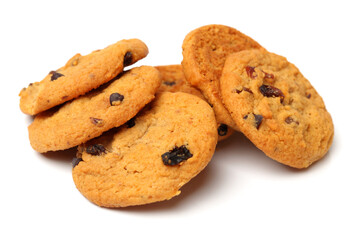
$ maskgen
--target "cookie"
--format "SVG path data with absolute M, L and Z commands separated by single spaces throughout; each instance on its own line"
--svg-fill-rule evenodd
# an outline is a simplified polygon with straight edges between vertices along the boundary
M 237 127 L 230 115 L 222 103 L 219 84 L 219 80 L 221 76 L 223 66 L 227 55 L 231 53 L 253 48 L 262 48 L 257 42 L 233 28 L 221 25 L 207 25 L 194 30 L 187 35 L 183 42 L 183 59 L 182 64 L 184 73 L 187 81 L 201 91 L 208 101 L 213 107 L 216 117 L 219 122 L 227 125 L 237 130 Z
M 159 72 L 155 68 L 147 66 L 134 68 L 124 73 L 120 74 L 119 78 L 115 79 L 109 83 L 56 109 L 51 109 L 41 113 L 36 116 L 33 122 L 28 128 L 31 146 L 38 152 L 43 152 L 67 149 L 76 146 L 100 135 L 104 132 L 114 127 L 117 127 L 125 123 L 133 117 L 148 103 L 155 97 L 156 91 L 160 84 Z
M 216 120 L 212 109 L 206 102 L 196 96 L 179 92 L 175 93 L 165 92 L 157 95 L 154 101 L 137 115 L 130 126 L 126 125 L 114 130 L 112 130 L 98 138 L 79 146 L 77 157 L 73 161 L 73 180 L 79 191 L 90 201 L 100 206 L 107 207 L 122 207 L 146 204 L 170 199 L 180 194 L 180 188 L 198 174 L 210 161 L 214 153 L 217 140 Z
M 187 83 L 184 76 L 181 65 L 165 65 L 155 67 L 159 70 L 162 81 L 162 83 L 159 88 L 157 92 L 182 92 L 191 94 L 197 96 L 206 101 L 206 100 L 202 93 L 198 90 Z M 232 135 L 233 129 L 227 126 L 226 124 L 218 123 L 218 141 L 222 141 Z
M 309 82 L 294 65 L 288 62 L 286 58 L 260 50 L 245 50 L 231 55 L 227 58 L 220 81 L 222 95 L 224 104 L 229 111 L 233 119 L 244 134 L 260 149 L 271 158 L 286 165 L 297 168 L 305 168 L 323 157 L 331 146 L 334 132 L 334 128 L 330 114 L 326 110 L 325 105 L 321 97 Z
M 137 39 L 131 39 L 129 40 L 122 40 L 104 49 L 95 51 L 85 56 L 77 54 L 73 57 L 62 67 L 55 71 L 50 71 L 48 75 L 40 82 L 31 83 L 28 87 L 23 89 L 20 93 L 20 108 L 23 113 L 34 115 L 48 109 L 75 98 L 88 92 L 111 80 L 124 70 L 123 68 L 134 63 L 143 58 L 148 54 L 147 46 L 141 41 Z

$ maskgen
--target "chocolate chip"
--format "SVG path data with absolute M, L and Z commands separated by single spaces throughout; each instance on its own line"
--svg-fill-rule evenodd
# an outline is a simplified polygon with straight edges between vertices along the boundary
M 133 128 L 131 127 L 135 126 L 135 117 L 131 118 L 128 122 L 127 120 L 126 126 L 127 124 L 127 128 Z
M 246 65 L 245 69 L 248 76 L 253 79 L 257 77 L 256 73 L 254 76 L 255 71 L 255 67 L 247 66 Z
M 110 104 L 111 106 L 115 106 L 120 105 L 121 101 L 122 102 L 124 98 L 124 96 L 118 93 L 112 93 L 110 96 Z
M 89 146 L 86 148 L 86 152 L 89 154 L 96 156 L 100 155 L 107 152 L 106 151 L 106 150 L 104 146 L 100 144 L 97 144 Z
M 259 89 L 263 96 L 264 95 L 266 97 L 280 97 L 280 102 L 282 103 L 284 99 L 285 96 L 284 96 L 283 92 L 279 89 L 275 87 L 267 85 L 261 85 Z
M 176 82 L 175 81 L 169 82 L 171 81 L 165 81 L 162 83 L 168 86 L 172 86 L 176 84 Z
M 76 167 L 82 160 L 83 162 L 83 159 L 81 158 L 73 158 L 72 161 L 72 168 Z
M 190 151 L 186 148 L 187 147 L 183 145 L 179 147 L 176 146 L 170 151 L 163 154 L 162 155 L 162 160 L 165 166 L 166 165 L 173 166 L 178 164 L 192 157 L 194 155 L 190 153 Z
M 255 119 L 255 125 L 258 130 L 263 120 L 263 116 L 261 115 L 253 114 Z
M 90 119 L 91 123 L 99 127 L 103 126 L 104 125 L 104 121 L 102 119 L 90 117 Z
M 261 71 L 265 74 L 264 79 L 274 79 L 274 75 L 270 73 L 265 73 L 267 72 Z
M 225 124 L 220 124 L 220 126 L 218 128 L 218 135 L 221 136 L 225 136 L 227 134 L 228 130 L 228 126 Z
M 124 54 L 123 66 L 125 67 L 131 65 L 133 60 L 132 59 L 132 53 L 130 52 L 126 52 L 125 56 Z
M 299 122 L 294 120 L 293 118 L 289 116 L 289 117 L 286 118 L 285 121 L 287 124 L 291 124 L 293 122 L 297 124 L 298 126 L 299 124 Z
M 49 75 L 50 73 L 52 76 L 51 77 L 51 81 L 53 81 L 59 78 L 60 77 L 64 76 L 64 75 L 55 71 L 50 71 Z

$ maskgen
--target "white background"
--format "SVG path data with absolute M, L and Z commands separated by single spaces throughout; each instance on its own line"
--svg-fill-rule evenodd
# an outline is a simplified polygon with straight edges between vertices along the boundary
M 0 212 L 0 239 L 196 239 L 351 239 L 360 239 L 360 189 L 359 124 L 360 66 L 359 7 L 355 1 L 202 1 L 69 1 L 33 1 L 0 1 L 0 11 L 1 125 Z M 204 171 L 183 188 L 180 196 L 168 201 L 144 206 L 121 209 L 106 209 L 95 206 L 82 196 L 75 187 L 71 175 L 71 160 L 76 150 L 45 154 L 39 154 L 32 150 L 28 140 L 27 127 L 33 118 L 23 115 L 19 109 L 19 91 L 31 82 L 40 81 L 48 72 L 64 65 L 66 61 L 76 53 L 86 54 L 125 38 L 139 38 L 149 46 L 150 54 L 136 65 L 163 65 L 180 63 L 182 59 L 181 45 L 186 34 L 195 28 L 212 23 L 229 25 L 252 37 L 268 50 L 284 56 L 297 65 L 322 96 L 335 124 L 335 136 L 332 148 L 323 159 L 306 170 L 298 171 L 282 165 L 268 158 L 241 134 L 235 134 L 229 139 L 220 143 L 210 164 Z

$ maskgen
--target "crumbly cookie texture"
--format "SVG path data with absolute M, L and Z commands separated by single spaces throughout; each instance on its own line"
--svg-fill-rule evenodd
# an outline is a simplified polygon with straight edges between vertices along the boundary
M 260 149 L 269 157 L 289 166 L 297 168 L 305 168 L 323 157 L 329 149 L 333 140 L 334 129 L 331 117 L 327 111 L 321 97 L 309 82 L 294 65 L 290 63 L 283 57 L 261 50 L 248 50 L 228 55 L 220 81 L 223 100 L 233 119 L 244 134 Z
M 133 117 L 148 103 L 155 97 L 156 91 L 160 84 L 160 78 L 159 73 L 155 68 L 147 66 L 142 66 L 128 71 L 119 75 L 116 79 L 91 92 L 55 109 L 51 109 L 41 113 L 36 116 L 32 124 L 28 127 L 31 146 L 38 152 L 43 152 L 67 149 L 76 146 L 100 135 L 104 132 L 114 127 L 117 127 L 125 123 Z
M 157 95 L 154 101 L 137 115 L 132 124 L 123 126 L 115 130 L 112 130 L 98 138 L 79 146 L 77 157 L 73 161 L 73 180 L 79 191 L 90 201 L 100 206 L 109 207 L 122 207 L 146 204 L 170 199 L 180 194 L 180 188 L 198 174 L 209 163 L 215 150 L 217 139 L 216 120 L 212 109 L 206 102 L 195 96 L 182 92 L 175 93 L 165 92 Z
M 183 72 L 182 67 L 179 63 L 178 65 L 171 65 L 157 66 L 156 68 L 159 70 L 162 81 L 162 83 L 157 92 L 182 92 L 191 94 L 197 96 L 206 101 L 205 97 L 203 95 L 200 91 L 193 87 L 186 81 Z M 233 129 L 227 126 L 226 124 L 218 123 L 218 141 L 222 141 L 232 135 Z
M 183 69 L 186 79 L 189 83 L 197 88 L 203 93 L 207 100 L 213 107 L 216 117 L 219 122 L 227 125 L 237 130 L 237 127 L 230 115 L 222 103 L 219 84 L 219 81 L 225 61 L 227 55 L 244 50 L 254 48 L 262 48 L 257 42 L 233 28 L 221 25 L 207 25 L 194 30 L 187 35 L 183 42 L 183 59 L 182 63 Z
M 148 48 L 143 42 L 137 39 L 131 39 L 129 40 L 122 40 L 104 49 L 95 51 L 85 56 L 77 54 L 73 57 L 62 67 L 55 71 L 50 71 L 48 75 L 40 82 L 31 83 L 28 87 L 20 91 L 20 108 L 23 113 L 34 115 L 58 105 L 75 98 L 88 92 L 111 80 L 124 70 L 123 68 L 134 63 L 143 58 L 148 54 Z

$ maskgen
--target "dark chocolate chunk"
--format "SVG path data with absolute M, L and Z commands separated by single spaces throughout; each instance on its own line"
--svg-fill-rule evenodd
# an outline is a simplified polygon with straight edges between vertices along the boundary
M 228 126 L 225 124 L 220 124 L 220 126 L 218 128 L 218 135 L 221 136 L 225 136 L 227 134 L 228 130 Z
M 127 120 L 126 126 L 127 124 L 127 128 L 133 128 L 131 127 L 135 126 L 135 117 L 131 118 L 128 122 Z
M 279 89 L 275 87 L 267 85 L 261 85 L 259 89 L 263 96 L 264 95 L 266 97 L 280 97 L 280 102 L 282 103 L 284 99 L 285 96 L 284 96 L 283 92 Z
M 106 150 L 104 146 L 100 144 L 97 144 L 89 146 L 86 148 L 86 152 L 89 154 L 97 156 L 102 154 L 107 152 L 106 151 Z
M 126 52 L 125 56 L 124 54 L 123 66 L 125 67 L 131 65 L 133 60 L 132 59 L 132 53 L 130 52 Z
M 64 75 L 55 71 L 51 71 L 49 74 L 53 75 L 51 77 L 51 81 L 53 81 L 59 78 L 60 77 L 64 76 Z
M 168 86 L 172 86 L 176 84 L 176 81 L 171 81 L 173 82 L 169 81 L 165 81 L 162 83 Z
M 118 93 L 112 93 L 110 96 L 110 105 L 112 106 L 116 106 L 118 105 L 123 101 L 124 97 L 124 96 Z
M 72 168 L 76 167 L 82 160 L 83 162 L 83 159 L 81 158 L 73 158 L 72 161 Z
M 176 146 L 170 151 L 163 154 L 162 155 L 162 160 L 165 166 L 166 165 L 173 166 L 178 164 L 192 157 L 194 155 L 190 153 L 190 151 L 186 148 L 187 147 L 183 145 L 179 147 Z
M 100 127 L 104 125 L 104 121 L 102 119 L 90 117 L 90 119 L 91 123 L 95 125 Z
M 255 67 L 247 66 L 246 65 L 245 69 L 248 76 L 253 79 L 257 77 L 257 75 L 253 73 L 255 73 Z
M 255 119 L 255 125 L 258 130 L 263 120 L 263 116 L 261 115 L 253 114 Z

